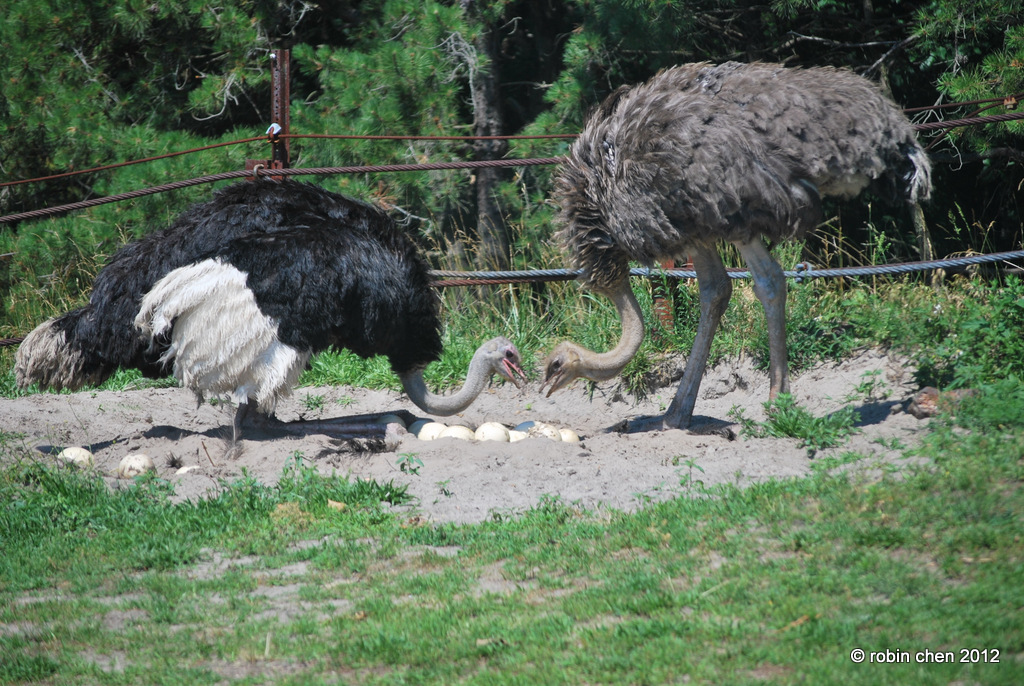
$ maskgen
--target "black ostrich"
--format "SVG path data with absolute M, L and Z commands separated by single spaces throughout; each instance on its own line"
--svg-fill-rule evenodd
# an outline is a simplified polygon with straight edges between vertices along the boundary
M 776 64 L 685 64 L 663 71 L 644 84 L 615 91 L 592 114 L 560 174 L 558 192 L 564 225 L 557 235 L 582 270 L 584 285 L 611 298 L 620 315 L 623 335 L 614 350 L 600 354 L 563 341 L 547 358 L 545 382 L 549 395 L 580 376 L 599 381 L 616 377 L 638 350 L 644 334 L 642 316 L 629 284 L 629 260 L 646 263 L 675 258 L 692 260 L 698 278 L 701 313 L 696 338 L 673 402 L 654 427 L 688 428 L 712 340 L 733 289 L 716 247 L 723 241 L 735 245 L 752 273 L 754 289 L 766 312 L 770 347 L 770 398 L 789 391 L 785 321 L 786 284 L 781 268 L 769 253 L 763 240 L 798 239 L 822 221 L 821 196 L 853 197 L 869 186 L 888 196 L 916 203 L 930 194 L 930 164 L 905 116 L 870 82 L 850 72 L 832 68 L 788 69 Z M 636 428 L 653 428 L 642 421 Z
M 118 368 L 137 368 L 148 376 L 163 377 L 170 367 L 181 384 L 193 390 L 200 401 L 207 395 L 225 395 L 238 405 L 232 437 L 239 438 L 243 418 L 296 431 L 319 431 L 355 436 L 384 430 L 367 417 L 284 424 L 272 419 L 277 401 L 288 395 L 312 355 L 331 346 L 348 349 L 363 357 L 386 355 L 410 399 L 425 413 L 449 416 L 469 406 L 495 373 L 520 384 L 519 352 L 511 342 L 499 336 L 483 344 L 473 357 L 464 386 L 447 397 L 429 392 L 421 372 L 439 357 L 442 349 L 437 295 L 430 283 L 428 267 L 413 245 L 380 208 L 311 185 L 290 181 L 244 181 L 218 191 L 211 200 L 189 208 L 168 227 L 122 247 L 97 276 L 88 305 L 41 324 L 25 338 L 18 350 L 15 369 L 18 385 L 73 389 L 102 382 Z

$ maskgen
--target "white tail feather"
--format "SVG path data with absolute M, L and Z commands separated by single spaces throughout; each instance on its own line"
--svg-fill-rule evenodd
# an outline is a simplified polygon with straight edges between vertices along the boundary
M 134 323 L 151 341 L 162 334 L 170 333 L 171 345 L 161 359 L 166 363 L 173 361 L 174 375 L 182 385 L 191 389 L 201 398 L 208 394 L 229 396 L 237 405 L 255 399 L 261 412 L 272 414 L 278 401 L 289 394 L 309 359 L 309 351 L 299 351 L 279 341 L 277 322 L 261 312 L 252 293 L 246 286 L 246 274 L 228 264 L 212 259 L 172 271 L 162 278 L 144 298 Z

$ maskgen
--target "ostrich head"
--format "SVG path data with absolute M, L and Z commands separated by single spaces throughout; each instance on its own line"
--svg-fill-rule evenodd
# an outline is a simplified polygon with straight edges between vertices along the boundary
M 522 386 L 527 377 L 520 366 L 521 360 L 519 352 L 513 343 L 506 338 L 499 336 L 484 343 L 478 350 L 475 356 L 481 356 L 490 371 L 497 374 L 510 381 L 518 387 Z
M 545 378 L 540 388 L 549 387 L 545 397 L 549 397 L 555 392 L 563 388 L 580 376 L 585 376 L 583 369 L 584 365 L 584 359 L 589 351 L 570 341 L 563 341 L 549 354 L 545 362 Z

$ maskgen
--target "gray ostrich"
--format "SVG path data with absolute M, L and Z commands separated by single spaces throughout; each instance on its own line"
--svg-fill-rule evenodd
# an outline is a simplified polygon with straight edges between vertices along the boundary
M 583 285 L 612 299 L 623 326 L 619 343 L 609 352 L 598 353 L 567 341 L 559 344 L 546 360 L 547 396 L 581 376 L 598 382 L 616 377 L 638 350 L 644 335 L 643 315 L 629 285 L 629 260 L 649 264 L 658 260 L 690 257 L 700 286 L 700 321 L 680 386 L 666 414 L 652 426 L 641 422 L 636 428 L 688 428 L 712 340 L 733 289 L 716 247 L 724 241 L 735 245 L 752 274 L 754 290 L 765 311 L 769 334 L 770 399 L 789 391 L 785 320 L 786 282 L 781 268 L 768 252 L 764 240 L 798 239 L 822 221 L 821 197 L 853 198 L 870 185 L 884 196 L 913 203 L 927 199 L 930 192 L 930 164 L 903 113 L 870 82 L 850 72 L 833 68 L 794 69 L 773 64 L 732 62 L 716 66 L 702 62 L 666 69 L 642 85 L 615 90 L 591 115 L 561 171 L 557 189 L 563 227 L 557 234 L 582 272 Z

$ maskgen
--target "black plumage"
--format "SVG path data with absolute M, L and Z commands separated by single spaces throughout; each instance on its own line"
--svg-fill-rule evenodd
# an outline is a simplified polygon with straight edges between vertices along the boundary
M 414 245 L 381 208 L 312 185 L 291 181 L 253 180 L 222 188 L 208 201 L 191 206 L 169 226 L 122 247 L 97 276 L 88 305 L 42 324 L 23 341 L 16 364 L 18 384 L 74 389 L 101 382 L 119 368 L 135 368 L 152 377 L 166 376 L 172 366 L 177 377 L 199 395 L 228 393 L 241 405 L 254 398 L 262 411 L 272 415 L 277 399 L 287 394 L 311 355 L 331 347 L 348 349 L 361 356 L 385 355 L 416 403 L 428 411 L 449 412 L 451 403 L 435 405 L 418 374 L 442 354 L 438 293 L 431 286 L 428 266 Z M 493 370 L 516 382 L 519 352 L 504 338 L 489 342 L 487 363 L 475 375 L 488 378 Z M 466 401 L 480 390 L 463 389 Z
M 442 349 L 437 293 L 430 284 L 428 267 L 411 242 L 379 209 L 367 206 L 359 210 L 374 214 L 373 221 L 342 223 L 330 216 L 304 216 L 301 224 L 259 234 L 251 233 L 235 238 L 212 254 L 248 275 L 247 283 L 263 313 L 280 322 L 280 342 L 316 353 L 329 347 L 346 348 L 363 357 L 386 356 L 396 374 L 403 374 L 439 359 Z

